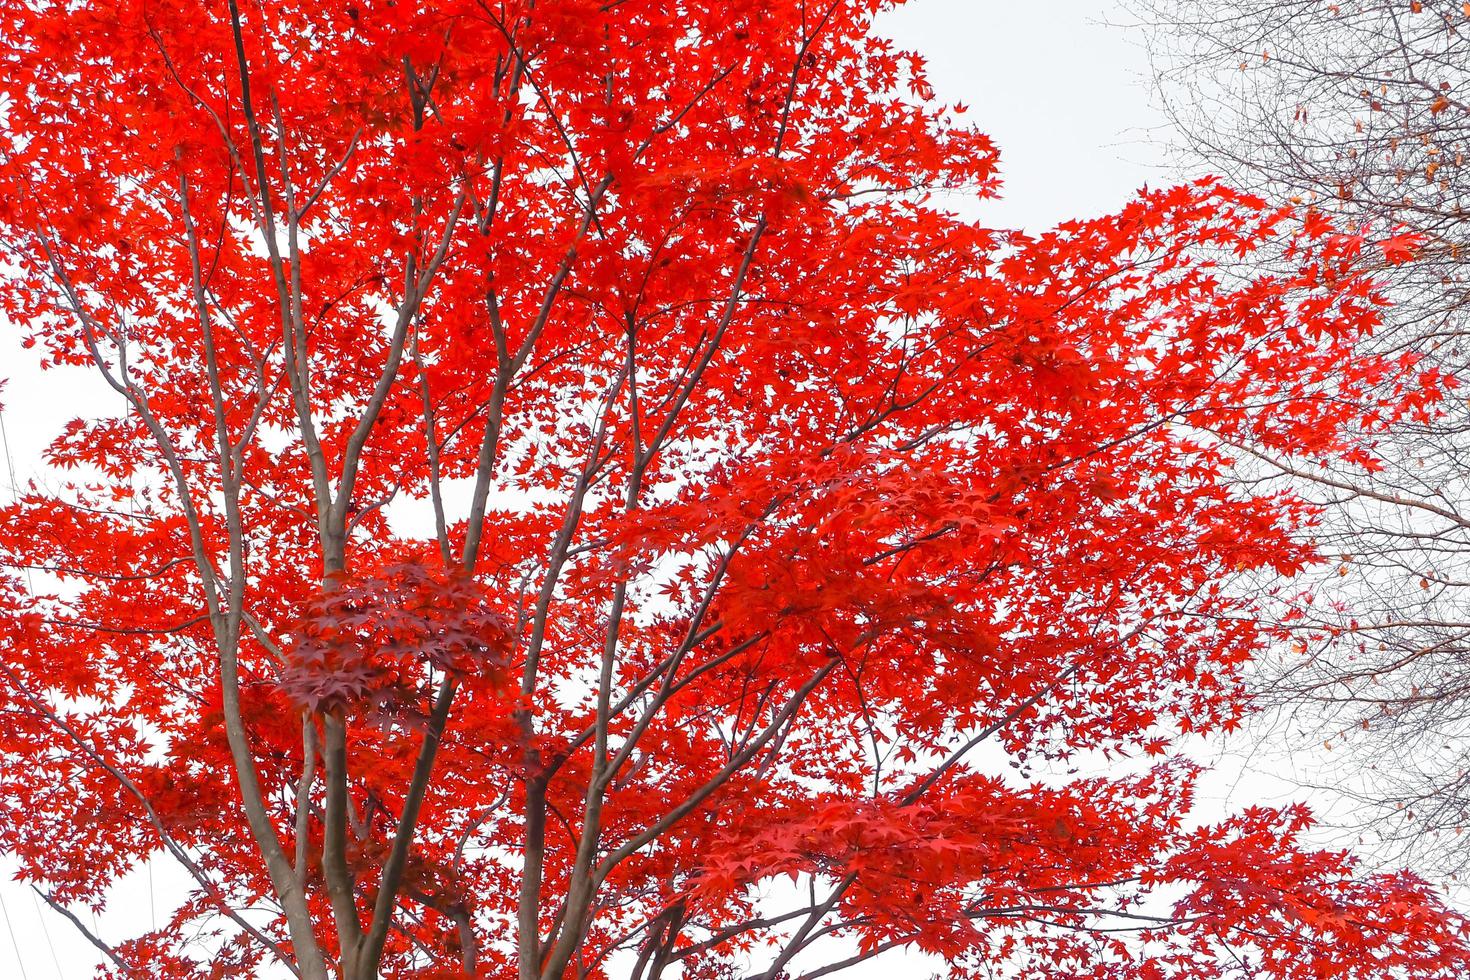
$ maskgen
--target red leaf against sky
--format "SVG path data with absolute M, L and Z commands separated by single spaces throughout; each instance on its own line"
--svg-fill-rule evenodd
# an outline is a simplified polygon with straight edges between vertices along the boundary
M 145 859 L 176 860 L 195 884 L 164 929 L 114 947 L 111 975 L 161 978 L 298 972 L 304 978 L 806 976 L 906 947 L 941 954 L 956 977 L 1463 977 L 1464 923 L 1412 876 L 1376 876 L 1302 844 L 1299 814 L 1256 811 L 1191 830 L 1192 769 L 1167 759 L 1176 736 L 1238 723 L 1243 668 L 1268 639 L 1239 576 L 1287 575 L 1315 558 L 1300 541 L 1308 507 L 1225 481 L 1239 446 L 1305 460 L 1366 450 L 1344 444 L 1367 391 L 1392 393 L 1375 417 L 1422 409 L 1434 397 L 1409 366 L 1355 355 L 1382 299 L 1358 270 L 1363 242 L 1210 182 L 1142 193 L 1117 214 L 1028 235 L 978 227 L 948 207 L 949 193 L 994 194 L 997 156 L 989 140 L 934 100 L 919 60 L 871 34 L 877 0 L 397 1 L 37 0 L 0 9 L 0 229 L 11 268 L 0 306 L 51 366 L 85 366 L 130 407 L 123 417 L 77 418 L 51 444 L 55 476 L 0 510 L 0 754 L 0 847 L 57 903 L 105 905 L 111 884 Z M 1236 282 L 1211 264 L 1285 240 L 1297 271 Z M 1162 755 L 1159 769 L 1107 778 L 1065 777 L 1071 764 Z

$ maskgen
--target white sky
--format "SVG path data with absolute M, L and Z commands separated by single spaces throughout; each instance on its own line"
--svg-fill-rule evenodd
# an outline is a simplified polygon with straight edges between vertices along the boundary
M 880 26 L 903 46 L 925 55 L 939 99 L 968 104 L 972 120 L 995 139 L 1001 153 L 1002 199 L 982 211 L 986 223 L 1040 229 L 1065 219 L 1095 216 L 1113 210 L 1146 183 L 1164 183 L 1158 141 L 1166 142 L 1163 117 L 1151 108 L 1147 58 L 1137 33 L 1115 25 L 1130 22 L 1118 3 L 1077 0 L 916 0 L 883 18 Z
M 1150 108 L 1146 57 L 1138 37 L 1109 23 L 1128 20 L 1115 3 L 1078 0 L 916 0 L 882 20 L 882 30 L 928 58 L 930 78 L 942 100 L 968 104 L 971 118 L 997 141 L 1005 184 L 1000 201 L 986 204 L 979 213 L 988 224 L 1041 229 L 1065 218 L 1094 216 L 1115 209 L 1142 185 L 1166 183 L 1158 143 L 1167 142 L 1160 116 Z M 40 378 L 33 356 L 20 350 L 11 327 L 0 336 L 0 376 L 10 378 L 0 394 L 10 445 L 21 483 L 35 470 L 39 453 L 65 419 L 87 404 L 99 412 L 120 410 L 114 398 L 70 382 L 78 376 L 52 373 Z M 5 919 L 0 919 L 0 977 L 26 980 L 87 978 L 100 957 L 67 922 L 39 905 L 25 886 L 0 880 Z M 151 926 L 155 915 L 166 915 L 169 884 L 178 874 L 160 862 L 153 870 L 142 869 L 119 887 L 113 908 L 99 925 L 104 938 L 114 939 Z M 1231 795 L 1241 805 L 1243 791 L 1278 798 L 1283 789 L 1254 779 L 1239 788 L 1228 775 L 1217 781 L 1219 796 Z M 893 961 L 880 959 L 868 976 L 892 971 Z

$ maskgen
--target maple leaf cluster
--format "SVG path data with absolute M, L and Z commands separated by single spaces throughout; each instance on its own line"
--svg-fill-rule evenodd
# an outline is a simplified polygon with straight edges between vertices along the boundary
M 507 619 L 491 607 L 475 583 L 411 561 L 391 564 L 374 573 L 333 576 L 321 594 L 308 601 L 278 681 L 289 698 L 313 712 L 330 713 L 365 709 L 385 719 L 414 712 L 432 686 L 431 671 L 486 675 L 504 666 L 510 643 Z
M 0 510 L 0 728 L 0 845 L 52 902 L 106 909 L 112 884 L 147 859 L 175 862 L 193 884 L 163 926 L 109 948 L 113 976 L 494 977 L 818 977 L 903 949 L 940 955 L 954 976 L 1457 978 L 1468 960 L 1464 922 L 1413 876 L 1381 876 L 1305 845 L 1300 815 L 1256 809 L 1211 827 L 1193 825 L 1193 769 L 1169 757 L 1181 735 L 1229 730 L 1245 711 L 1243 672 L 1272 634 L 1257 615 L 1259 592 L 1314 561 L 1306 502 L 1226 479 L 1247 452 L 1335 459 L 1372 393 L 1381 420 L 1428 410 L 1435 396 L 1409 358 L 1361 355 L 1384 300 L 1360 268 L 1367 243 L 1210 181 L 1142 193 L 1115 214 L 1029 235 L 979 226 L 946 202 L 998 189 L 996 148 L 933 95 L 920 59 L 875 36 L 879 0 L 443 0 L 436 2 L 39 1 L 0 9 L 0 228 L 16 270 L 0 289 L 0 307 L 50 369 L 98 378 L 129 410 L 67 424 L 50 446 L 53 473 Z M 1292 249 L 1292 270 L 1242 279 L 1215 264 L 1273 244 Z M 1125 766 L 1106 778 L 1071 772 L 1101 759 Z

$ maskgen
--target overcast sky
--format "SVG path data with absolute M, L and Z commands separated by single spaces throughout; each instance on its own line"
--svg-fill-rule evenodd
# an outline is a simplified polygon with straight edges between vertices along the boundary
M 1167 142 L 1161 115 L 1151 109 L 1147 59 L 1138 32 L 1121 27 L 1131 20 L 1118 4 L 1083 0 L 916 0 L 882 18 L 882 29 L 905 47 L 921 52 L 929 63 L 930 78 L 941 100 L 968 104 L 972 119 L 995 139 L 1001 151 L 1002 198 L 983 211 L 987 223 L 1040 229 L 1067 218 L 1088 217 L 1113 210 L 1145 183 L 1163 183 L 1160 147 Z
M 1000 146 L 1004 186 L 1001 200 L 984 205 L 980 215 L 989 224 L 1038 230 L 1065 218 L 1093 216 L 1118 208 L 1138 187 L 1167 181 L 1159 168 L 1162 120 L 1150 107 L 1146 59 L 1138 36 L 1113 25 L 1128 19 L 1115 3 L 1074 0 L 915 0 L 882 20 L 883 31 L 928 58 L 931 81 L 943 101 L 967 103 L 972 117 Z M 40 980 L 86 978 L 99 957 L 63 918 L 40 908 L 26 887 L 0 880 L 5 920 L 0 928 L 0 977 Z M 20 352 L 13 335 L 0 341 L 0 377 L 10 376 L 0 397 L 6 408 L 4 420 L 21 482 L 64 417 L 76 412 L 81 393 L 54 375 L 40 380 L 31 357 Z M 122 938 L 127 922 L 145 930 L 168 909 L 167 893 L 176 873 L 160 864 L 151 873 L 143 868 L 120 888 L 111 914 L 99 925 L 105 938 Z M 870 975 L 893 971 L 891 961 L 879 961 Z M 86 403 L 104 406 L 116 401 L 88 395 Z

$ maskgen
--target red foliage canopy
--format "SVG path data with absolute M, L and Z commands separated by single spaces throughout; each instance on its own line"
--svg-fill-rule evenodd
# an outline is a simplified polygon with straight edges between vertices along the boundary
M 1210 183 L 1145 193 L 1117 214 L 1032 237 L 983 229 L 946 206 L 946 192 L 994 193 L 993 146 L 933 100 L 919 61 L 872 35 L 878 0 L 359 0 L 35 0 L 0 10 L 0 228 L 13 267 L 0 301 L 52 365 L 90 365 L 129 403 L 126 417 L 76 420 L 52 444 L 51 462 L 76 474 L 0 510 L 3 562 L 0 844 L 54 902 L 99 905 L 125 870 L 166 851 L 198 884 L 167 925 L 109 950 L 113 976 L 494 977 L 817 977 L 901 946 L 942 955 L 956 977 L 1462 977 L 1464 926 L 1416 879 L 1362 874 L 1345 855 L 1306 850 L 1298 810 L 1254 810 L 1206 827 L 1189 817 L 1195 770 L 1168 756 L 1177 734 L 1229 728 L 1240 716 L 1240 672 L 1265 638 L 1237 577 L 1300 568 L 1305 507 L 1222 479 L 1239 445 L 1310 460 L 1339 452 L 1362 393 L 1402 375 L 1400 411 L 1425 400 L 1407 365 L 1353 357 L 1380 301 L 1352 267 L 1363 245 Z M 1211 257 L 1285 239 L 1295 247 L 1296 272 L 1235 282 L 1212 270 Z M 1082 759 L 1147 757 L 1103 778 L 1065 775 Z

